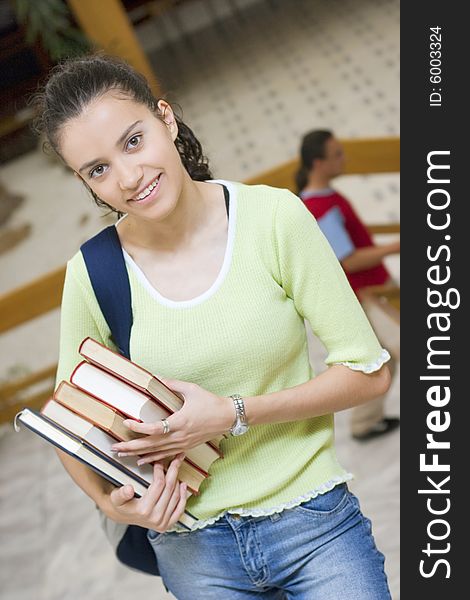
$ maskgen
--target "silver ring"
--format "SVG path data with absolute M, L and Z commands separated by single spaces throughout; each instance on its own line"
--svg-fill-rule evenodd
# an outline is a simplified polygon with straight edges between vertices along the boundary
M 170 431 L 170 426 L 167 419 L 163 419 L 161 420 L 163 427 L 163 434 L 168 434 Z

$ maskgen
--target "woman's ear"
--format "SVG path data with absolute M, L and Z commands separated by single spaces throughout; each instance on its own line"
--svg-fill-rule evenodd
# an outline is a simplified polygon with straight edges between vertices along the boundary
M 159 115 L 162 119 L 164 123 L 167 127 L 172 137 L 173 141 L 175 140 L 178 134 L 178 127 L 175 116 L 171 107 L 169 103 L 162 99 L 160 99 L 157 104 Z

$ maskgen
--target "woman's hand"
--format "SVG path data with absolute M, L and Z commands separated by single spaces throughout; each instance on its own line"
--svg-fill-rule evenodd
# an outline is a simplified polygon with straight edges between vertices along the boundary
M 161 421 L 154 423 L 141 423 L 131 420 L 125 420 L 125 425 L 135 432 L 148 435 L 138 439 L 113 445 L 112 449 L 118 452 L 120 456 L 126 456 L 139 455 L 138 465 L 149 463 L 186 451 L 228 431 L 236 418 L 232 398 L 220 397 L 206 390 L 195 384 L 176 380 L 161 379 L 170 388 L 184 396 L 184 404 L 181 409 L 168 417 L 169 432 L 165 434 L 163 425 Z
M 184 511 L 187 499 L 186 484 L 178 481 L 178 470 L 184 458 L 184 454 L 179 454 L 171 463 L 166 473 L 160 463 L 154 463 L 154 478 L 145 495 L 139 498 L 134 498 L 134 490 L 130 484 L 113 490 L 110 495 L 110 500 L 113 508 L 125 522 L 161 532 L 166 531 L 178 521 Z
M 395 254 L 400 253 L 400 240 L 397 240 L 397 241 L 390 243 L 389 246 L 390 254 Z

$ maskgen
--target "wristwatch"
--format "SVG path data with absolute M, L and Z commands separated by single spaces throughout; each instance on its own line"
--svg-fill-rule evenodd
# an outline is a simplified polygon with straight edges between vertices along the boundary
M 230 396 L 233 400 L 236 414 L 236 418 L 235 421 L 230 429 L 230 434 L 233 436 L 239 436 L 246 433 L 249 428 L 246 417 L 243 399 L 239 394 L 234 394 Z

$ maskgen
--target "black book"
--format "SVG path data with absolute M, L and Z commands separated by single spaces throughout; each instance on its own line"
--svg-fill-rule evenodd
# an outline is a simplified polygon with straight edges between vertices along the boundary
M 19 431 L 19 422 L 29 429 L 96 472 L 110 482 L 118 487 L 129 484 L 133 486 L 136 496 L 141 497 L 149 486 L 148 482 L 135 474 L 118 461 L 107 455 L 85 440 L 60 427 L 57 423 L 36 411 L 26 408 L 15 416 L 15 430 Z M 179 523 L 190 530 L 197 519 L 187 511 L 180 517 Z

